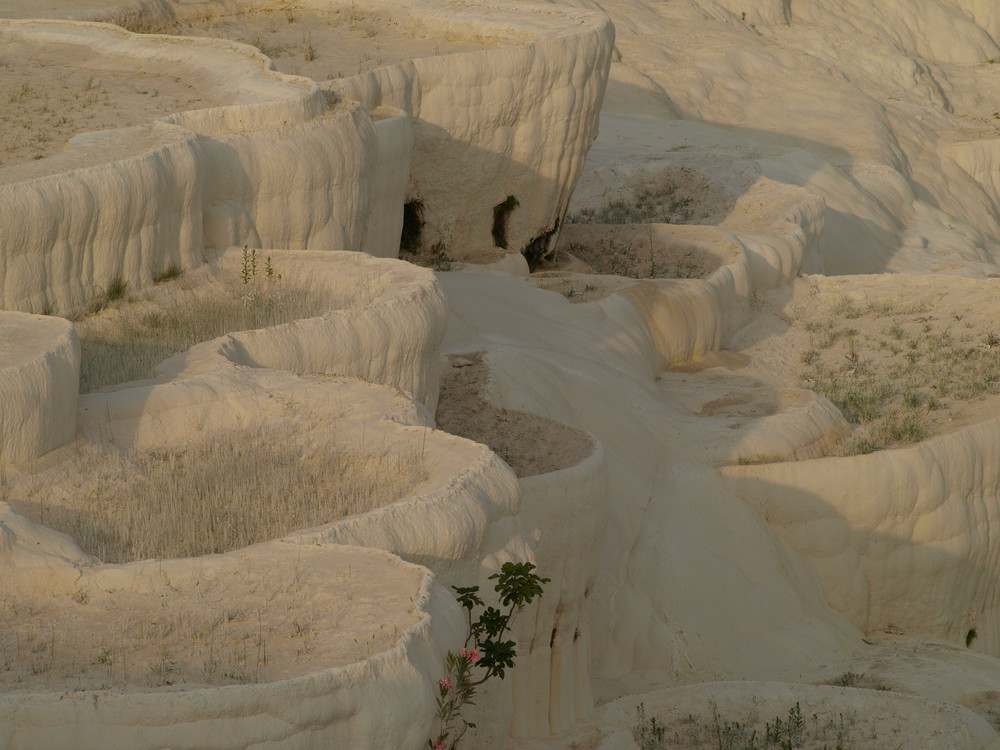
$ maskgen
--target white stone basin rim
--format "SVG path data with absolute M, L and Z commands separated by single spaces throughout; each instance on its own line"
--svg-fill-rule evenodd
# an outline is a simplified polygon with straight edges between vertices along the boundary
M 442 364 L 439 352 L 447 320 L 444 299 L 432 272 L 406 262 L 372 257 L 360 252 L 264 250 L 257 257 L 271 256 L 274 264 L 290 283 L 296 279 L 313 289 L 330 289 L 331 297 L 345 296 L 352 301 L 347 308 L 330 310 L 321 317 L 295 321 L 271 328 L 233 333 L 196 346 L 166 361 L 158 370 L 158 380 L 179 379 L 232 365 L 283 370 L 299 373 L 355 377 L 368 382 L 394 386 L 412 395 L 433 413 L 437 404 Z M 242 248 L 230 248 L 219 260 L 230 265 L 241 262 Z
M 30 460 L 72 439 L 76 424 L 76 402 L 79 386 L 80 346 L 72 324 L 65 319 L 22 313 L 0 311 L 0 464 Z
M 997 605 L 997 569 L 1000 564 L 1000 546 L 991 531 L 1000 519 L 1000 445 L 996 438 L 1000 420 L 994 419 L 911 446 L 856 456 L 750 466 L 731 466 L 720 469 L 727 488 L 757 510 L 778 535 L 809 562 L 822 584 L 830 605 L 848 617 L 858 628 L 871 632 L 895 627 L 908 634 L 941 638 L 963 646 L 969 629 L 976 629 L 975 650 L 994 655 L 1000 653 L 1000 609 Z

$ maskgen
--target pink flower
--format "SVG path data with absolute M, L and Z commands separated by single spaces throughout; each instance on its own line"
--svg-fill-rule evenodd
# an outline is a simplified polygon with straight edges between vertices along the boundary
M 470 649 L 462 648 L 460 654 L 463 657 L 468 658 L 471 663 L 475 664 L 478 660 L 479 656 L 478 650 L 474 648 Z
M 449 691 L 452 687 L 452 683 L 448 677 L 444 677 L 439 680 L 438 683 L 443 689 L 445 692 Z M 442 743 L 442 749 L 444 746 Z
M 442 741 L 437 741 L 439 742 L 435 742 L 433 746 L 433 750 L 446 750 L 446 746 L 444 742 Z

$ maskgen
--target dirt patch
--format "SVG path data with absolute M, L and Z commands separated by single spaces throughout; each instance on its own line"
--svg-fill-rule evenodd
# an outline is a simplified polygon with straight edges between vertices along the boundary
M 0 49 L 0 168 L 43 158 L 63 149 L 69 139 L 78 133 L 141 125 L 166 114 L 229 104 L 232 98 L 216 87 L 204 85 L 204 76 L 189 66 L 98 54 L 81 45 L 57 44 L 40 44 L 18 40 L 3 39 Z
M 489 373 L 480 353 L 449 357 L 450 365 L 442 377 L 441 392 L 436 418 L 439 429 L 486 445 L 508 463 L 520 478 L 547 473 L 577 465 L 593 452 L 593 445 L 585 433 L 541 416 L 496 408 L 485 402 L 481 394 Z

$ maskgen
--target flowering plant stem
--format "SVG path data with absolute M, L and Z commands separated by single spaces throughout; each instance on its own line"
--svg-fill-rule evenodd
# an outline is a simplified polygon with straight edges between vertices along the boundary
M 478 595 L 479 587 L 454 587 L 458 601 L 467 611 L 469 631 L 464 647 L 456 654 L 450 650 L 447 655 L 447 675 L 438 681 L 437 716 L 439 723 L 439 732 L 436 739 L 428 739 L 428 747 L 432 750 L 454 750 L 467 730 L 476 726 L 461 716 L 462 709 L 467 705 L 474 705 L 475 688 L 494 676 L 504 679 L 506 668 L 513 668 L 516 655 L 514 640 L 502 640 L 514 616 L 537 596 L 542 596 L 543 585 L 551 581 L 532 572 L 535 567 L 531 562 L 517 563 L 507 562 L 502 566 L 500 572 L 490 576 L 488 580 L 496 580 L 495 590 L 499 595 L 501 605 L 506 611 L 486 605 Z M 474 621 L 473 610 L 477 607 L 486 607 Z M 472 678 L 473 668 L 483 669 L 477 680 Z

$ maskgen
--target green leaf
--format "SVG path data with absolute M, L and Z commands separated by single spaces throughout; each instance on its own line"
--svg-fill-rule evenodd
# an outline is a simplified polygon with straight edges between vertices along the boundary
M 479 590 L 479 586 L 463 587 L 452 586 L 456 593 L 456 597 L 460 605 L 471 611 L 474 606 L 484 606 L 484 601 L 476 595 Z
M 551 579 L 543 578 L 532 572 L 535 568 L 535 564 L 528 562 L 518 563 L 508 562 L 501 565 L 501 572 L 490 576 L 488 580 L 498 580 L 494 590 L 500 594 L 503 605 L 508 606 L 512 604 L 518 609 L 523 608 L 526 604 L 530 604 L 535 596 L 541 596 L 543 592 L 543 584 L 549 583 Z
M 505 669 L 513 667 L 516 654 L 514 641 L 507 641 L 499 642 L 488 639 L 481 642 L 480 646 L 482 653 L 478 665 L 487 669 L 490 676 L 495 675 L 503 679 L 505 675 Z
M 509 622 L 509 616 L 494 607 L 488 607 L 480 616 L 477 622 L 473 624 L 473 632 L 478 643 L 481 635 L 487 638 L 496 638 L 507 626 Z

